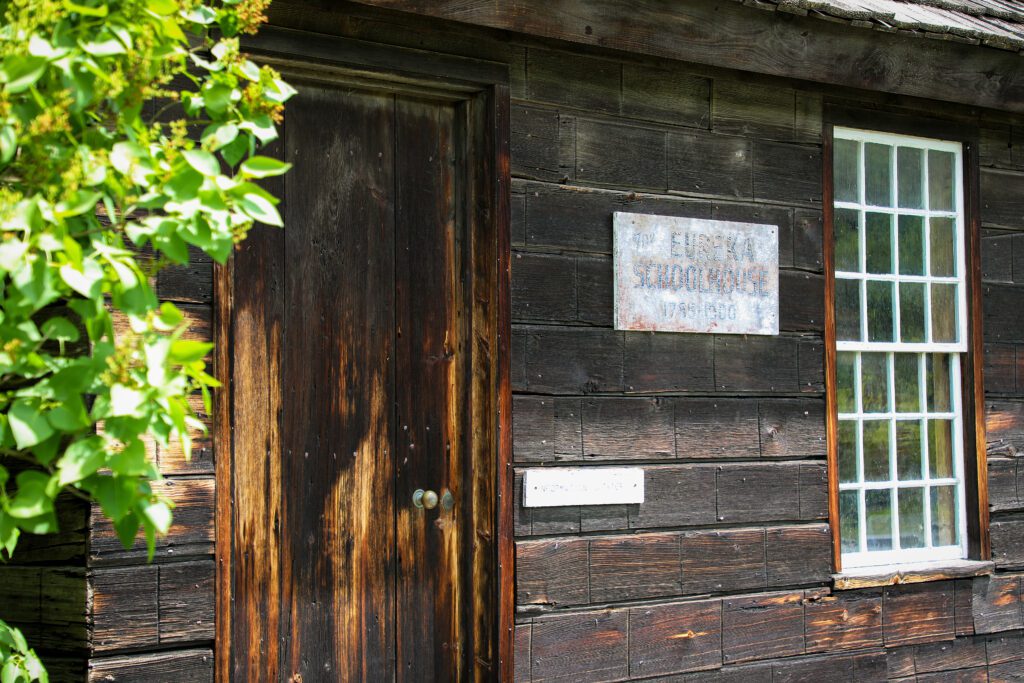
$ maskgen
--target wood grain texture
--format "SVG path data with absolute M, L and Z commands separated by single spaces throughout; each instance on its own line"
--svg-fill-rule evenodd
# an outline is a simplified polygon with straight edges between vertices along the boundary
M 883 590 L 883 628 L 885 647 L 954 639 L 954 588 L 951 582 L 937 582 L 888 587 Z
M 208 649 L 191 649 L 185 650 L 95 658 L 89 663 L 88 679 L 89 683 L 178 683 L 182 681 L 193 681 L 197 683 L 212 682 L 214 678 L 214 663 L 213 652 Z
M 589 541 L 585 539 L 558 539 L 516 543 L 517 593 L 517 605 L 548 605 L 555 607 L 577 604 L 586 604 L 590 602 L 589 578 Z
M 766 586 L 765 551 L 765 533 L 763 529 L 742 529 L 684 534 L 681 540 L 681 551 L 683 574 L 683 592 L 690 593 L 721 592 L 760 588 Z
M 673 534 L 649 535 L 590 540 L 590 600 L 595 603 L 607 603 L 633 599 L 678 595 L 681 587 L 681 570 L 679 556 L 679 537 Z
M 805 601 L 805 620 L 806 648 L 808 653 L 852 650 L 882 646 L 882 597 L 880 589 L 868 590 L 838 594 Z
M 998 575 L 979 577 L 973 581 L 972 610 L 975 633 L 986 634 L 1024 628 L 1024 600 L 1021 595 L 1021 574 Z
M 534 619 L 532 634 L 532 679 L 536 682 L 605 681 L 625 678 L 628 674 L 628 655 L 627 646 L 628 614 L 626 610 L 610 611 Z
M 722 624 L 723 628 L 723 663 L 735 663 L 803 654 L 805 650 L 804 639 L 804 625 L 803 592 L 767 594 L 747 597 L 731 597 L 723 600 Z
M 159 592 L 159 639 L 161 643 L 193 643 L 197 641 L 213 641 L 215 636 L 214 621 L 214 562 L 205 561 L 169 564 L 160 567 L 158 588 Z
M 719 600 L 709 600 L 629 609 L 630 640 L 629 645 L 629 674 L 634 678 L 719 668 L 722 663 L 722 608 Z
M 101 569 L 94 570 L 91 581 L 93 594 L 92 613 L 93 624 L 92 637 L 92 650 L 98 652 L 150 646 L 159 643 L 159 566 Z

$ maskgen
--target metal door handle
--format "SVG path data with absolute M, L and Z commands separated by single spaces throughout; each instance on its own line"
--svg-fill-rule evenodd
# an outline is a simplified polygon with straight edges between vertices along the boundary
M 412 501 L 415 507 L 419 509 L 433 509 L 437 505 L 439 498 L 435 491 L 429 490 L 417 489 L 413 494 Z

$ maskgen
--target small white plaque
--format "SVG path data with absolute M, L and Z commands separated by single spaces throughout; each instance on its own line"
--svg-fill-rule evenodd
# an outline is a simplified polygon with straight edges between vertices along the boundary
M 525 470 L 523 486 L 524 507 L 545 507 L 591 505 L 635 504 L 644 502 L 644 470 L 640 468 L 539 468 Z
M 779 330 L 778 226 L 616 212 L 614 216 L 614 301 L 615 329 L 622 330 L 777 335 Z

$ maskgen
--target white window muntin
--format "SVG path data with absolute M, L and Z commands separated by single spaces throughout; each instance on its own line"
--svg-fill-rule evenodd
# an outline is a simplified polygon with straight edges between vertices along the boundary
M 834 209 L 850 209 L 858 212 L 859 238 L 859 272 L 835 270 L 836 280 L 858 281 L 859 286 L 861 341 L 836 340 L 837 350 L 857 350 L 919 352 L 966 352 L 968 341 L 966 331 L 967 315 L 965 233 L 963 202 L 962 147 L 961 143 L 840 127 L 835 127 L 833 138 L 858 142 L 859 202 L 833 201 Z M 890 187 L 893 206 L 878 206 L 866 203 L 867 185 L 865 174 L 864 143 L 877 143 L 891 146 L 895 150 L 900 147 L 953 153 L 953 210 L 930 210 L 928 192 L 924 193 L 925 209 L 900 208 L 897 201 L 899 182 L 896 153 L 890 156 Z M 931 218 L 952 218 L 956 237 L 956 276 L 931 276 L 931 241 L 926 230 L 922 245 L 924 252 L 924 275 L 900 274 L 899 251 L 896 245 L 898 232 L 896 220 L 899 215 L 920 216 L 926 222 Z M 893 217 L 892 244 L 893 274 L 869 273 L 867 269 L 867 231 L 864 224 L 866 213 L 889 215 Z M 895 340 L 891 341 L 869 341 L 867 309 L 868 305 L 867 286 L 868 281 L 891 282 Z M 900 322 L 900 283 L 924 283 L 924 309 L 926 313 L 925 342 L 901 342 L 898 338 L 902 333 Z M 931 284 L 955 285 L 957 289 L 955 310 L 957 337 L 955 342 L 932 342 L 933 328 L 931 321 Z M 928 179 L 928 156 L 923 154 L 922 178 Z
M 858 272 L 835 270 L 835 278 L 858 281 L 861 340 L 836 341 L 837 352 L 855 352 L 855 380 L 856 412 L 839 413 L 839 420 L 856 423 L 857 481 L 840 483 L 840 492 L 855 491 L 858 497 L 858 551 L 843 552 L 843 565 L 848 568 L 964 558 L 967 552 L 966 513 L 964 482 L 962 406 L 960 387 L 960 353 L 967 351 L 967 319 L 965 233 L 963 204 L 962 147 L 959 143 L 837 127 L 833 137 L 857 142 L 858 202 L 833 201 L 834 208 L 856 210 L 858 219 Z M 865 143 L 890 145 L 891 207 L 867 204 Z M 886 354 L 888 412 L 863 412 L 861 360 L 863 352 Z M 899 147 L 922 149 L 923 208 L 899 208 L 897 154 Z M 900 274 L 898 239 L 898 216 L 921 216 L 924 229 L 924 266 L 922 275 Z M 893 341 L 869 341 L 867 281 L 892 282 Z M 928 150 L 953 153 L 953 210 L 931 210 L 928 187 Z M 900 283 L 920 282 L 924 284 L 925 342 L 901 342 Z M 866 213 L 890 215 L 892 274 L 868 273 Z M 889 473 L 888 480 L 866 481 L 864 471 L 864 422 L 888 422 Z M 897 413 L 893 353 L 918 354 L 920 412 Z M 933 546 L 931 490 L 939 486 L 954 486 L 956 498 L 956 545 Z M 867 550 L 867 491 L 889 490 L 892 550 Z M 921 489 L 925 548 L 900 548 L 899 500 L 897 492 L 902 489 Z M 924 354 L 949 354 L 951 412 L 928 412 Z M 923 478 L 900 480 L 897 474 L 897 420 L 919 423 Z M 931 287 L 932 283 L 956 285 L 955 342 L 933 342 Z M 930 218 L 952 219 L 955 230 L 955 276 L 932 276 Z M 953 477 L 931 478 L 928 429 L 931 420 L 950 420 Z

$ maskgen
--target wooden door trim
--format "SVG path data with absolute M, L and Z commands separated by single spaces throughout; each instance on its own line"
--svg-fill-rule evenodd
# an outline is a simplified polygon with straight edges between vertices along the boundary
M 495 577 L 488 594 L 473 601 L 468 626 L 487 629 L 493 673 L 473 671 L 474 679 L 513 680 L 514 614 L 514 570 L 511 384 L 510 164 L 509 159 L 510 117 L 508 65 L 276 27 L 264 27 L 259 36 L 242 40 L 243 49 L 256 59 L 306 81 L 374 88 L 444 100 L 469 102 L 476 113 L 472 142 L 483 143 L 486 153 L 473 172 L 472 229 L 485 251 L 474 255 L 489 280 L 482 305 L 474 290 L 472 314 L 488 333 L 481 346 L 492 349 L 484 372 L 490 393 L 485 398 L 492 412 L 493 428 L 489 436 L 491 463 L 471 462 L 472 472 L 488 471 L 488 481 L 478 488 L 488 496 L 494 545 L 486 564 Z M 234 260 L 214 270 L 214 333 L 217 344 L 215 358 L 217 375 L 222 384 L 215 397 L 213 437 L 216 457 L 216 589 L 215 669 L 217 681 L 230 681 L 232 668 L 232 545 L 234 534 L 233 491 L 234 452 L 233 445 L 232 349 L 234 342 Z M 475 665 L 478 655 L 470 652 L 468 660 Z M 483 283 L 474 277 L 474 288 Z M 479 360 L 472 360 L 475 374 Z

